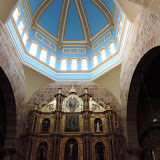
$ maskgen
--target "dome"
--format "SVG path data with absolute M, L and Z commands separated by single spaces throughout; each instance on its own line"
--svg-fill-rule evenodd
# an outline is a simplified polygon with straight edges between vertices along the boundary
M 116 5 L 113 0 L 53 0 L 49 1 L 45 0 L 22 0 L 17 5 L 12 16 L 7 25 L 9 32 L 12 37 L 21 58 L 26 65 L 40 72 L 50 78 L 56 80 L 66 79 L 69 80 L 75 79 L 92 80 L 105 73 L 121 63 L 121 57 L 125 43 L 126 37 L 128 33 L 129 22 L 122 12 Z
M 67 1 L 60 0 L 44 1 L 40 0 L 32 1 L 34 0 L 29 0 L 30 9 L 33 16 L 33 24 L 32 28 L 37 28 L 47 35 L 50 35 L 55 42 L 59 44 L 58 48 L 61 48 L 61 45 L 69 44 L 70 45 L 76 45 L 80 44 L 87 45 L 89 49 L 94 39 L 98 38 L 99 36 L 103 34 L 103 31 L 113 26 L 113 22 L 112 17 L 114 9 L 114 4 L 113 0 L 98 1 L 82 0 L 65 0 Z

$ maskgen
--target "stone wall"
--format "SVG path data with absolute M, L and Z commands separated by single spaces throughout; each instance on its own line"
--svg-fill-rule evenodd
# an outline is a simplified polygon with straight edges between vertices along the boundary
M 19 134 L 22 130 L 22 121 L 23 111 L 25 100 L 25 78 L 21 60 L 19 59 L 18 54 L 12 43 L 4 25 L 0 22 L 0 66 L 6 75 L 11 85 L 13 91 L 16 107 L 16 118 L 17 118 L 15 127 L 17 131 L 17 137 Z M 12 110 L 9 110 L 9 112 L 12 112 Z M 7 114 L 9 114 L 8 112 Z
M 122 65 L 120 81 L 121 95 L 122 110 L 122 114 L 124 122 L 124 128 L 126 128 L 125 134 L 127 138 L 127 131 L 132 131 L 133 135 L 136 133 L 136 126 L 135 128 L 136 121 L 131 122 L 132 126 L 127 126 L 127 108 L 131 107 L 132 106 L 127 106 L 128 96 L 129 91 L 132 78 L 137 65 L 142 57 L 151 49 L 155 47 L 160 45 L 160 22 L 157 16 L 157 15 L 154 14 L 150 12 L 150 9 L 143 9 L 133 24 L 131 30 L 130 35 L 128 39 L 128 43 L 126 48 Z M 132 144 L 137 143 L 137 141 L 135 142 L 133 138 Z M 136 104 L 133 106 L 136 107 Z M 131 136 L 130 139 L 132 139 Z
M 110 102 L 112 109 L 116 111 L 118 115 L 122 115 L 120 113 L 120 106 L 117 100 L 113 95 L 112 93 L 111 93 L 106 89 L 97 84 L 94 83 L 90 81 L 75 81 L 74 84 L 74 86 L 78 94 L 80 95 L 84 93 L 84 88 L 87 87 L 89 92 L 92 96 L 95 99 L 100 100 L 104 102 Z M 72 86 L 72 82 L 71 81 L 67 81 L 65 82 L 57 82 L 49 84 L 35 92 L 26 104 L 25 109 L 27 111 L 24 111 L 29 113 L 29 111 L 35 106 L 35 102 L 40 103 L 48 100 L 52 100 L 53 99 L 55 94 L 57 94 L 58 90 L 58 88 L 62 88 L 62 91 L 64 95 L 67 95 Z

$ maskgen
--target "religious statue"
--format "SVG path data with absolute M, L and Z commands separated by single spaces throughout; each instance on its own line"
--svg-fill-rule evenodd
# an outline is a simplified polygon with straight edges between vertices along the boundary
M 50 120 L 48 119 L 44 119 L 42 123 L 43 127 L 43 132 L 48 132 L 49 130 Z
M 102 123 L 101 119 L 96 119 L 95 122 L 95 132 L 102 132 Z
M 100 125 L 99 121 L 97 121 L 96 130 L 96 132 L 101 132 L 100 129 Z
M 37 160 L 47 160 L 46 153 L 47 155 L 47 145 L 44 141 L 43 143 L 41 143 L 39 147 Z

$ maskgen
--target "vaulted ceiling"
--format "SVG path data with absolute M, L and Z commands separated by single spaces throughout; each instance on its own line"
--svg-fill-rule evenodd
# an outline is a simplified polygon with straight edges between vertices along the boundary
M 29 3 L 33 23 L 32 28 L 38 28 L 42 30 L 46 33 L 51 33 L 54 39 L 59 45 L 60 46 L 65 43 L 66 44 L 70 44 L 77 43 L 81 43 L 89 45 L 94 40 L 104 33 L 104 31 L 112 26 L 113 28 L 113 19 L 112 19 L 114 11 L 114 4 L 113 0 L 38 0 L 34 1 L 32 0 L 28 0 L 28 5 Z

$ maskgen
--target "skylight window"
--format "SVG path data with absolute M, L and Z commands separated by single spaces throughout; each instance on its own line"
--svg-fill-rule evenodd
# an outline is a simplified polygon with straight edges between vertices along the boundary
M 15 21 L 17 21 L 20 14 L 19 10 L 18 9 L 17 7 L 13 13 L 13 17 Z
M 34 56 L 36 56 L 38 45 L 36 43 L 32 43 L 30 49 L 29 53 Z
M 71 64 L 71 70 L 77 70 L 77 60 L 76 59 L 72 59 Z
M 101 52 L 101 59 L 103 62 L 106 58 L 106 53 L 105 49 L 102 49 Z
M 46 62 L 47 52 L 46 50 L 42 49 L 40 56 L 40 60 L 44 62 Z
M 20 23 L 18 27 L 18 29 L 21 36 L 22 33 L 24 28 L 24 24 L 21 20 Z
M 55 64 L 56 60 L 55 56 L 51 56 L 50 59 L 49 65 L 54 68 L 55 68 Z
M 23 36 L 23 41 L 24 45 L 26 45 L 28 38 L 28 36 L 26 32 L 25 32 Z
M 61 70 L 67 70 L 67 60 L 66 59 L 62 59 L 61 64 Z
M 94 67 L 98 65 L 98 61 L 97 56 L 96 54 L 93 58 L 93 67 Z
M 109 47 L 109 49 L 112 56 L 115 52 L 116 52 L 114 43 L 112 42 Z
M 84 70 L 88 70 L 87 59 L 82 59 L 81 65 L 81 69 Z

